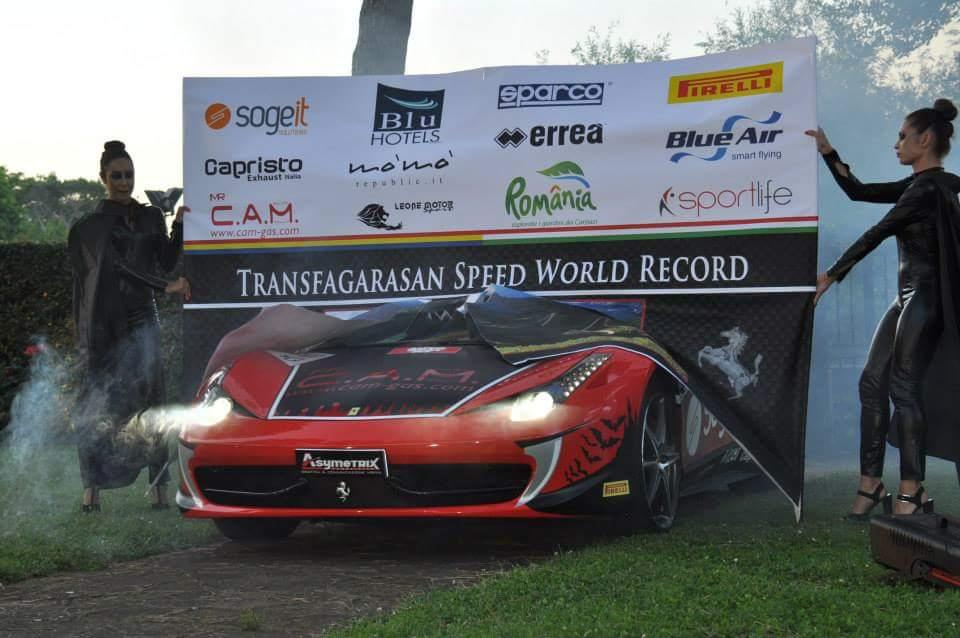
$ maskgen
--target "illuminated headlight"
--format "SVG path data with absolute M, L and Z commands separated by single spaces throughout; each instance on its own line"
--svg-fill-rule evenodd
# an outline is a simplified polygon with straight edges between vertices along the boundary
M 511 421 L 518 422 L 535 420 L 544 418 L 554 408 L 555 402 L 552 395 L 546 391 L 538 391 L 519 395 L 513 404 L 510 417 Z
M 608 353 L 592 353 L 554 382 L 538 390 L 529 391 L 518 396 L 513 403 L 510 416 L 511 421 L 517 422 L 537 420 L 546 417 L 558 403 L 563 403 L 578 388 L 585 382 L 612 356 Z
M 233 408 L 233 400 L 221 394 L 209 400 L 205 399 L 202 403 L 194 407 L 191 414 L 191 421 L 195 424 L 200 426 L 209 427 L 221 422 L 229 415 Z

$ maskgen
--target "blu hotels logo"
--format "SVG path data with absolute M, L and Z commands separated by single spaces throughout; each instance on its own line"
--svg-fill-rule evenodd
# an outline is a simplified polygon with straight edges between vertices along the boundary
M 213 103 L 205 110 L 205 122 L 210 129 L 222 130 L 232 122 L 238 128 L 262 129 L 266 135 L 307 135 L 309 125 L 305 114 L 310 107 L 305 96 L 300 98 L 292 105 L 241 105 L 233 109 L 222 103 Z
M 377 146 L 407 144 L 436 143 L 440 141 L 439 130 L 441 126 L 444 95 L 445 90 L 427 91 L 417 91 L 398 88 L 378 83 L 371 145 Z
M 783 62 L 779 61 L 763 65 L 742 67 L 705 73 L 675 76 L 670 78 L 668 98 L 669 104 L 705 101 L 730 98 L 767 93 L 781 93 L 783 89 Z

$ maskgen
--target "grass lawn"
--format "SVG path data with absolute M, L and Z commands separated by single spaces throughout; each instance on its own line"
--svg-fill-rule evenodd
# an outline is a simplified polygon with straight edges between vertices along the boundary
M 682 512 L 673 531 L 665 534 L 646 533 L 628 537 L 601 538 L 596 545 L 580 551 L 559 551 L 553 559 L 529 568 L 515 569 L 489 578 L 474 586 L 437 590 L 409 601 L 394 613 L 356 623 L 331 634 L 339 638 L 377 636 L 599 636 L 702 636 L 960 636 L 960 590 L 940 590 L 922 583 L 902 581 L 895 573 L 873 562 L 869 548 L 868 525 L 840 520 L 850 502 L 856 477 L 852 474 L 822 475 L 807 481 L 804 522 L 796 526 L 790 505 L 776 492 L 737 497 L 717 496 L 718 505 Z M 960 495 L 952 464 L 932 463 L 926 484 L 943 511 L 960 514 Z
M 75 447 L 62 445 L 48 447 L 26 446 L 14 449 L 0 438 L 0 585 L 59 571 L 101 568 L 113 561 L 131 559 L 206 543 L 220 537 L 208 521 L 183 521 L 175 507 L 159 511 L 151 510 L 144 494 L 147 488 L 146 469 L 133 486 L 101 492 L 103 511 L 99 514 L 84 514 L 79 511 L 82 490 Z M 172 472 L 168 495 L 172 498 L 175 490 L 176 472 Z

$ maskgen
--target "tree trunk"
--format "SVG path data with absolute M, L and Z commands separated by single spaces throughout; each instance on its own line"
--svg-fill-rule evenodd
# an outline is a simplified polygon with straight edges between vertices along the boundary
M 408 38 L 410 32 L 413 0 L 363 0 L 359 18 L 359 33 L 353 57 L 352 75 L 378 74 L 403 74 L 405 70 L 405 62 Z

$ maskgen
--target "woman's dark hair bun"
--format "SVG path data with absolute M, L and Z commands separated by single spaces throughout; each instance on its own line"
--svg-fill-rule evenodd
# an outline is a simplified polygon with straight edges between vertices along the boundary
M 116 140 L 106 141 L 100 160 L 100 168 L 101 172 L 105 171 L 108 164 L 115 159 L 122 158 L 130 159 L 130 156 L 126 150 L 123 142 Z
M 956 107 L 951 100 L 944 98 L 940 98 L 934 101 L 933 109 L 935 110 L 948 121 L 953 121 L 956 117 L 958 112 Z

